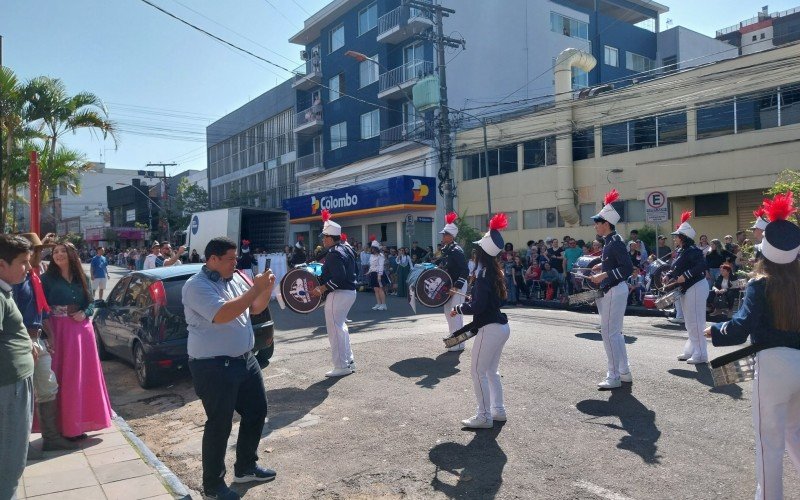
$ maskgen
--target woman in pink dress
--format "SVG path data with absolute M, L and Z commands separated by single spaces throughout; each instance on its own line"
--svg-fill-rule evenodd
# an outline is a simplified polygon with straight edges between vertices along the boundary
M 111 426 L 111 407 L 97 350 L 91 316 L 93 311 L 92 294 L 88 278 L 82 269 L 77 249 L 69 242 L 58 244 L 53 250 L 51 263 L 41 279 L 47 301 L 51 308 L 48 333 L 54 353 L 52 357 L 52 367 L 59 384 L 58 400 L 61 434 L 70 439 L 84 439 L 87 431 L 100 430 Z

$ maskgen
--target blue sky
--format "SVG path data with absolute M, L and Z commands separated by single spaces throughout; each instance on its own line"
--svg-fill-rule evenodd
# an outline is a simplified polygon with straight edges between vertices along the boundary
M 91 161 L 106 161 L 108 167 L 143 169 L 148 162 L 178 162 L 168 173 L 205 168 L 205 126 L 291 76 L 287 72 L 228 48 L 137 0 L 0 0 L 0 33 L 3 37 L 3 65 L 12 68 L 23 81 L 42 74 L 63 79 L 70 93 L 91 91 L 105 101 L 111 117 L 120 127 L 120 145 L 115 152 L 112 140 L 105 141 L 85 131 L 65 137 L 64 143 L 84 152 Z M 290 70 L 299 66 L 299 46 L 287 42 L 308 16 L 327 4 L 329 0 L 240 0 L 233 2 L 214 0 L 150 0 L 157 5 L 229 41 L 247 49 Z M 756 15 L 767 0 L 659 0 L 671 9 L 662 20 L 662 28 L 666 20 L 713 37 L 715 31 Z M 800 0 L 768 1 L 770 13 L 800 6 Z

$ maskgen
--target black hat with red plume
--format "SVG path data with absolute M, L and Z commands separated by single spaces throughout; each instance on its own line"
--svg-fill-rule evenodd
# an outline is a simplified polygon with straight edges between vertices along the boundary
M 491 256 L 496 256 L 501 252 L 504 246 L 504 241 L 500 232 L 500 230 L 505 229 L 508 224 L 507 216 L 503 213 L 498 213 L 489 221 L 489 231 L 485 234 L 481 240 L 473 242 L 478 245 Z
M 764 258 L 778 264 L 788 264 L 797 259 L 800 251 L 800 228 L 787 218 L 798 210 L 794 205 L 793 194 L 791 191 L 784 194 L 778 194 L 773 199 L 764 200 L 763 205 L 765 210 L 765 214 L 770 220 L 764 231 L 764 238 L 761 245 L 761 252 Z

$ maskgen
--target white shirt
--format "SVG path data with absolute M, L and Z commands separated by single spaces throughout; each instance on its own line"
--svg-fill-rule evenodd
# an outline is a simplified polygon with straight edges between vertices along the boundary
M 372 254 L 369 259 L 369 272 L 376 272 L 381 275 L 384 271 L 385 257 L 381 254 Z
M 143 264 L 143 268 L 144 270 L 157 268 L 156 267 L 156 261 L 157 257 L 156 255 L 151 253 L 146 257 L 144 262 Z

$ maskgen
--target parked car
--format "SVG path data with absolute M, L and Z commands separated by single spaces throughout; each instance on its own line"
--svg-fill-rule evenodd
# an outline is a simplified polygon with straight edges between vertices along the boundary
M 182 288 L 186 281 L 200 270 L 202 265 L 192 264 L 132 272 L 120 280 L 112 289 L 105 300 L 95 300 L 95 313 L 93 320 L 98 351 L 101 360 L 109 359 L 113 355 L 129 362 L 133 365 L 139 383 L 144 389 L 157 386 L 165 370 L 181 369 L 187 365 L 187 342 L 188 334 L 182 301 Z M 251 316 L 255 338 L 253 352 L 261 365 L 267 365 L 274 351 L 273 338 L 274 326 L 268 306 L 261 314 Z M 237 271 L 232 278 L 247 287 L 252 285 L 250 279 Z

